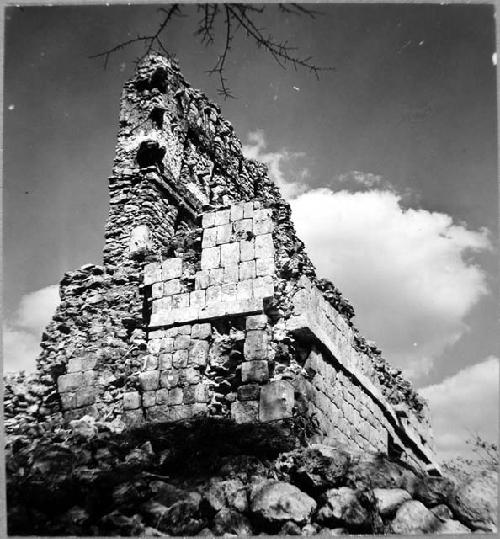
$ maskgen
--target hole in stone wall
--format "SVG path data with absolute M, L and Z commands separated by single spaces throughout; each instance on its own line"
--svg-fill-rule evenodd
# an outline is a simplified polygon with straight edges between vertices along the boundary
M 168 73 L 166 69 L 162 67 L 155 69 L 152 75 L 150 81 L 150 89 L 157 88 L 160 92 L 165 93 L 168 87 Z
M 158 107 L 153 108 L 153 109 L 150 114 L 150 118 L 152 122 L 154 127 L 158 129 L 162 129 L 163 127 L 163 121 L 165 110 L 165 109 Z
M 136 161 L 141 168 L 152 166 L 157 166 L 162 173 L 165 168 L 162 161 L 167 149 L 160 146 L 159 142 L 150 140 L 141 142 L 140 146 L 137 152 Z

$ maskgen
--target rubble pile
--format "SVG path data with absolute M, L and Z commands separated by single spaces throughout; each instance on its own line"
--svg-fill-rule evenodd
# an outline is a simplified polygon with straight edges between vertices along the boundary
M 496 530 L 496 475 L 492 472 L 479 478 L 482 487 L 473 489 L 466 483 L 455 483 L 443 477 L 429 477 L 383 455 L 370 454 L 317 444 L 307 447 L 293 447 L 288 429 L 281 427 L 216 424 L 203 420 L 116 432 L 88 417 L 72 421 L 72 430 L 56 428 L 41 441 L 19 436 L 7 443 L 9 535 L 40 534 L 152 536 L 173 535 L 244 535 L 271 534 L 290 535 L 399 534 L 492 532 Z

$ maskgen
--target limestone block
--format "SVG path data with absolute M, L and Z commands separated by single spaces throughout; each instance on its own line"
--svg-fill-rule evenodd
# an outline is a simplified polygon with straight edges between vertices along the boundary
M 174 350 L 174 338 L 172 337 L 166 337 L 162 339 L 162 343 L 161 350 L 162 351 L 166 353 L 172 353 Z
M 185 420 L 193 417 L 193 407 L 190 405 L 180 405 L 176 406 L 172 406 L 168 408 L 168 421 L 172 422 Z
M 189 353 L 189 363 L 197 365 L 202 366 L 206 365 L 207 361 L 209 347 L 209 343 L 204 340 L 198 340 L 192 341 Z
M 147 371 L 154 370 L 158 369 L 158 356 L 151 354 L 147 354 L 149 355 L 144 356 L 142 362 L 141 370 L 143 371 Z M 156 340 L 157 342 L 161 342 L 162 341 Z
M 159 314 L 169 312 L 172 310 L 173 301 L 171 296 L 167 296 L 156 300 L 152 303 L 157 306 L 156 307 L 156 312 Z
M 192 367 L 190 367 L 181 370 L 179 374 L 179 383 L 182 385 L 190 385 L 197 384 L 200 380 L 200 375 L 198 370 Z
M 149 227 L 146 225 L 140 225 L 131 230 L 131 235 L 129 241 L 129 252 L 132 254 L 144 250 L 149 250 L 153 248 L 153 243 L 151 239 Z
M 170 258 L 163 261 L 161 265 L 162 271 L 162 277 L 164 281 L 178 278 L 182 276 L 182 262 L 183 262 L 181 258 Z
M 259 407 L 258 402 L 254 401 L 236 401 L 231 404 L 231 417 L 235 422 L 239 424 L 257 422 L 259 413 Z
M 156 391 L 145 391 L 142 395 L 142 405 L 145 409 L 146 408 L 156 405 Z
M 165 422 L 169 421 L 169 409 L 168 405 L 163 404 L 163 405 L 152 406 L 152 407 L 146 409 L 146 421 L 151 422 Z
M 233 223 L 233 229 L 235 233 L 241 237 L 245 237 L 247 232 L 253 233 L 253 220 L 251 219 L 243 219 L 241 220 Z
M 179 382 L 179 376 L 177 371 L 169 370 L 171 371 L 164 371 L 161 373 L 160 382 L 162 388 L 170 389 L 177 386 Z
M 239 279 L 239 266 L 236 264 L 235 264 L 225 267 L 224 268 L 224 272 L 222 282 L 223 284 L 227 284 L 236 283 Z
M 180 293 L 182 294 L 177 294 L 172 296 L 172 309 L 180 309 L 187 308 L 189 305 L 189 293 Z
M 190 345 L 191 341 L 191 340 L 190 336 L 183 334 L 177 336 L 174 340 L 174 350 L 177 350 L 188 349 Z
M 218 247 L 214 247 L 206 248 L 202 250 L 201 259 L 201 269 L 212 269 L 220 267 L 221 257 L 221 247 L 217 246 Z
M 274 244 L 273 239 L 271 234 L 263 234 L 255 238 L 255 258 L 274 258 Z
M 227 243 L 220 246 L 221 266 L 225 267 L 235 265 L 237 265 L 240 260 L 240 249 L 239 242 L 230 242 L 232 243 Z
M 82 373 L 75 373 L 69 374 L 59 376 L 57 380 L 58 389 L 59 393 L 63 393 L 68 391 L 72 391 L 76 390 L 82 386 L 84 382 L 84 378 Z
M 203 271 L 198 271 L 195 275 L 195 289 L 198 290 L 206 289 L 209 286 L 210 282 L 209 275 L 209 271 L 207 270 L 201 270 Z
M 163 282 L 157 282 L 152 285 L 152 298 L 155 299 L 160 299 L 163 295 Z
M 206 300 L 205 297 L 205 290 L 195 290 L 191 292 L 190 293 L 190 306 L 203 308 L 205 305 Z
M 128 410 L 135 409 L 139 408 L 141 404 L 141 396 L 139 392 L 135 391 L 130 391 L 132 392 L 127 392 L 123 394 L 123 406 L 124 410 Z
M 144 283 L 146 286 L 154 284 L 154 283 L 162 280 L 161 266 L 157 263 L 149 263 L 144 268 Z
M 198 323 L 200 324 L 195 324 L 193 325 L 191 335 L 193 339 L 207 339 L 211 334 L 211 327 L 210 323 Z
M 244 218 L 253 218 L 254 208 L 254 206 L 253 202 L 248 202 L 243 205 Z
M 210 286 L 220 284 L 224 283 L 223 282 L 223 274 L 224 270 L 221 268 L 216 268 L 214 269 L 210 269 L 209 272 L 209 284 Z
M 230 222 L 230 210 L 228 209 L 226 210 L 222 210 L 215 212 L 214 217 L 214 225 L 216 226 L 223 225 Z
M 269 383 L 261 388 L 259 406 L 259 420 L 265 422 L 292 417 L 294 402 L 294 391 L 293 386 L 288 382 L 283 380 L 279 380 Z
M 238 400 L 243 401 L 247 401 L 252 400 L 256 401 L 259 399 L 260 391 L 260 386 L 257 384 L 249 384 L 238 387 L 237 392 Z
M 259 298 L 269 298 L 273 297 L 274 293 L 274 283 L 273 278 L 269 275 L 261 277 L 254 279 L 253 285 L 254 297 Z
M 163 284 L 163 294 L 167 296 L 171 296 L 176 294 L 180 294 L 182 290 L 181 285 L 180 279 L 170 279 L 172 280 L 165 281 Z
M 228 313 L 228 308 L 227 310 L 228 303 L 222 302 L 216 303 L 211 303 L 206 306 L 200 313 L 200 318 L 210 319 L 219 317 L 224 316 Z M 226 286 L 235 286 L 233 285 L 223 285 Z
M 178 326 L 178 334 L 185 335 L 190 335 L 191 333 L 191 327 L 193 327 L 189 324 L 184 324 L 186 325 Z
M 230 209 L 230 219 L 232 222 L 237 221 L 243 219 L 243 207 L 242 203 L 237 205 L 232 205 Z
M 206 228 L 213 227 L 215 224 L 215 212 L 211 212 L 209 213 L 204 213 L 202 216 L 202 227 L 206 229 Z
M 254 315 L 246 317 L 246 329 L 249 330 L 265 329 L 267 325 L 268 321 L 266 314 L 260 314 L 258 315 Z
M 217 303 L 222 301 L 222 292 L 221 285 L 212 285 L 214 286 L 209 286 L 206 291 L 206 303 L 208 304 L 213 303 Z
M 237 283 L 237 292 L 236 290 L 237 299 L 240 300 L 250 299 L 253 294 L 253 279 L 248 279 L 246 280 L 242 280 Z
M 164 330 L 165 338 L 172 338 L 176 337 L 179 332 L 178 329 L 178 327 L 172 327 Z
M 76 394 L 75 392 L 65 392 L 67 393 L 62 393 L 60 396 L 62 409 L 65 410 L 70 410 L 77 407 L 77 403 Z
M 147 342 L 147 349 L 150 354 L 158 354 L 162 346 L 162 341 L 159 339 L 152 339 Z
M 236 294 L 237 290 L 236 288 L 236 284 L 224 284 L 221 288 L 221 298 L 223 302 L 231 302 L 236 301 L 237 297 Z
M 160 370 L 164 370 L 171 369 L 173 364 L 173 354 L 171 353 L 163 353 L 159 355 L 159 368 Z
M 203 233 L 202 246 L 203 249 L 210 247 L 214 247 L 216 246 L 217 236 L 217 229 L 218 228 L 215 227 L 211 228 L 205 229 Z
M 150 391 L 158 389 L 159 383 L 159 371 L 148 371 L 144 372 L 141 372 L 138 377 L 139 382 L 140 386 L 143 391 Z
M 268 337 L 265 331 L 259 330 L 249 330 L 247 334 L 244 345 L 244 355 L 246 360 L 261 359 L 267 359 L 268 355 Z
M 183 400 L 183 392 L 182 388 L 176 387 L 169 390 L 168 397 L 168 401 L 169 405 L 173 405 L 182 404 Z
M 200 308 L 197 306 L 190 307 L 186 307 L 177 309 L 171 312 L 171 323 L 178 323 L 193 322 L 199 318 Z
M 188 350 L 186 349 L 181 349 L 176 351 L 175 351 L 173 355 L 172 362 L 173 367 L 177 369 L 184 368 L 187 366 L 188 362 Z
M 266 382 L 269 378 L 269 368 L 267 360 L 253 360 L 243 362 L 241 366 L 241 374 L 243 383 L 250 382 Z
M 216 245 L 219 245 L 231 242 L 232 225 L 229 223 L 215 227 L 216 233 Z
M 260 276 L 273 275 L 275 271 L 275 265 L 274 258 L 258 258 L 256 261 L 256 276 Z
M 240 257 L 241 261 L 247 261 L 251 260 L 255 258 L 255 239 L 245 240 L 239 242 L 240 250 Z
M 78 357 L 74 358 L 69 359 L 66 367 L 67 373 L 73 373 L 78 372 L 83 370 L 82 361 L 82 357 Z
M 163 405 L 168 403 L 168 389 L 159 389 L 156 393 L 156 404 L 159 405 Z
M 254 216 L 253 232 L 256 236 L 271 233 L 274 229 L 274 225 L 273 221 L 269 218 L 265 220 L 256 220 Z M 258 210 L 261 211 L 268 211 L 266 210 Z
M 248 279 L 252 279 L 256 277 L 256 268 L 254 259 L 249 261 L 245 261 L 240 263 L 239 268 L 239 280 L 242 281 Z

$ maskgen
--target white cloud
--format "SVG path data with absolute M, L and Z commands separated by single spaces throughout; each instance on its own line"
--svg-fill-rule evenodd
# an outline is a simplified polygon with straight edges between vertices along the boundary
M 27 294 L 21 298 L 19 306 L 14 316 L 3 325 L 3 365 L 4 371 L 16 371 L 20 370 L 33 371 L 35 367 L 35 360 L 40 352 L 39 344 L 41 335 L 45 327 L 51 319 L 60 300 L 59 295 L 59 286 L 51 285 Z
M 260 161 L 268 166 L 270 178 L 277 184 L 284 198 L 287 199 L 294 197 L 305 191 L 306 187 L 297 182 L 296 180 L 305 180 L 308 175 L 308 170 L 303 168 L 297 172 L 289 179 L 286 178 L 286 174 L 283 169 L 295 162 L 306 154 L 302 152 L 291 152 L 285 149 L 275 152 L 266 151 L 267 145 L 264 134 L 262 130 L 258 130 L 247 134 L 248 144 L 243 145 L 243 153 L 247 158 Z
M 302 194 L 291 200 L 294 221 L 299 235 L 305 242 L 309 253 L 321 276 L 329 277 L 353 304 L 357 313 L 356 322 L 365 337 L 375 340 L 392 364 L 406 369 L 407 374 L 415 378 L 430 368 L 434 360 L 450 345 L 456 342 L 467 328 L 464 319 L 471 308 L 487 290 L 484 271 L 463 259 L 470 251 L 480 251 L 489 247 L 486 231 L 471 231 L 460 225 L 454 224 L 450 216 L 419 209 L 403 209 L 400 196 L 391 191 L 380 190 L 352 193 L 344 190 L 336 192 L 326 189 L 315 189 Z
M 499 358 L 491 356 L 482 362 L 468 367 L 447 378 L 440 383 L 423 388 L 418 392 L 429 401 L 437 452 L 443 457 L 448 458 L 459 454 L 466 455 L 468 451 L 465 441 L 477 434 L 489 441 L 496 442 L 498 438 L 499 390 Z

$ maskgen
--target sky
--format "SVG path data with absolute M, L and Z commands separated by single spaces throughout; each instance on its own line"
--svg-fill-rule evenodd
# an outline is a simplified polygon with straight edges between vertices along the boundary
M 292 206 L 294 222 L 321 276 L 330 278 L 356 308 L 356 325 L 368 339 L 375 341 L 391 364 L 401 368 L 430 402 L 440 455 L 464 451 L 464 439 L 477 432 L 490 439 L 498 438 L 498 241 L 497 123 L 494 10 L 492 6 L 320 4 L 322 14 L 313 19 L 286 15 L 269 5 L 259 23 L 278 39 L 286 39 L 321 66 L 335 67 L 316 78 L 307 71 L 284 70 L 241 35 L 233 44 L 226 75 L 235 99 L 223 100 L 217 93 L 217 79 L 208 75 L 222 44 L 205 49 L 193 35 L 199 17 L 194 6 L 184 7 L 185 17 L 174 22 L 165 41 L 179 60 L 185 78 L 219 104 L 243 143 L 246 156 L 264 161 Z M 154 32 L 159 19 L 158 6 L 146 5 L 8 7 L 5 13 L 3 222 L 4 274 L 4 370 L 33 369 L 40 335 L 58 303 L 57 285 L 64 273 L 89 262 L 102 263 L 103 233 L 108 210 L 107 179 L 111 173 L 122 85 L 133 73 L 138 46 L 112 55 L 108 65 L 88 57 L 140 33 Z

